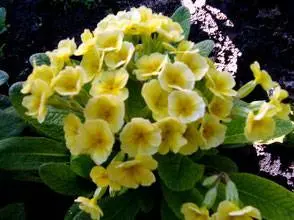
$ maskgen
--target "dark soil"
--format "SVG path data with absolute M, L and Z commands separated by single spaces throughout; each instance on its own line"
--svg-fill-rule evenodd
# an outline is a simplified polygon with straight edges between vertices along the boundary
M 5 42 L 4 56 L 0 58 L 0 68 L 10 74 L 10 84 L 25 79 L 32 70 L 27 58 L 32 54 L 54 49 L 60 40 L 69 37 L 74 37 L 79 40 L 79 36 L 85 28 L 94 29 L 98 21 L 108 14 L 140 5 L 146 5 L 156 11 L 169 15 L 180 5 L 180 0 L 108 0 L 96 1 L 93 5 L 87 6 L 78 1 L 64 0 L 1 0 L 0 6 L 6 8 L 8 12 L 7 22 L 9 26 L 7 32 L 0 36 L 0 43 Z M 249 0 L 224 0 L 220 1 L 214 0 L 207 0 L 208 4 L 218 8 L 231 19 L 236 26 L 228 30 L 225 26 L 219 25 L 230 37 L 243 54 L 238 60 L 238 72 L 236 76 L 238 84 L 242 85 L 253 77 L 248 66 L 257 59 L 267 71 L 290 92 L 292 102 L 294 98 L 294 17 L 293 9 L 294 4 L 292 0 L 277 1 L 276 3 L 268 3 L 271 1 Z M 0 180 L 1 198 L 0 207 L 10 202 L 23 202 L 25 198 L 28 219 L 60 219 L 64 212 L 71 204 L 73 198 L 61 196 L 54 193 L 49 189 L 41 184 L 6 182 Z M 223 153 L 233 158 L 239 165 L 241 171 L 254 173 L 271 179 L 291 189 L 286 180 L 280 176 L 271 176 L 259 170 L 259 159 L 253 147 L 248 149 L 222 150 Z M 265 149 L 281 160 L 283 169 L 289 168 L 293 160 L 293 150 L 282 146 L 275 146 Z M 191 38 L 194 42 L 210 37 L 201 31 L 198 24 L 193 24 Z M 7 88 L 1 88 L 1 93 L 7 93 Z M 258 92 L 254 95 L 259 97 Z

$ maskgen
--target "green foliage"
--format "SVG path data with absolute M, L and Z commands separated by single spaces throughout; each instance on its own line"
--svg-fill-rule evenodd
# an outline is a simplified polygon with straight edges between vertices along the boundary
M 71 170 L 75 172 L 78 175 L 85 178 L 89 178 L 89 175 L 91 170 L 95 165 L 95 164 L 88 155 L 81 155 L 77 156 L 74 156 L 71 158 L 70 165 Z
M 162 200 L 161 207 L 161 220 L 177 220 L 179 219 L 168 206 L 166 201 L 164 200 Z
M 44 164 L 40 167 L 39 172 L 41 178 L 43 182 L 53 190 L 61 194 L 75 196 L 89 196 L 89 195 L 94 189 L 93 185 L 89 182 L 83 179 L 78 176 L 71 170 L 69 166 L 63 163 L 47 163 L 45 164 Z
M 190 32 L 191 23 L 190 25 L 191 15 L 189 9 L 183 6 L 182 6 L 178 8 L 171 17 L 173 21 L 178 22 L 181 26 L 184 31 L 185 40 L 186 38 L 187 40 Z
M 58 109 L 51 107 L 48 109 L 48 113 L 46 118 L 44 122 L 41 124 L 36 120 L 25 114 L 26 110 L 22 105 L 22 100 L 24 96 L 21 92 L 20 92 L 22 88 L 22 84 L 23 83 L 20 82 L 13 84 L 10 88 L 9 92 L 9 96 L 12 103 L 12 104 L 18 113 L 27 123 L 35 128 L 37 132 L 51 138 L 58 140 L 64 140 L 63 121 L 64 117 L 68 114 L 68 111 L 64 110 Z
M 205 40 L 200 42 L 196 44 L 195 44 L 194 48 L 199 50 L 199 54 L 205 57 L 208 57 L 213 50 L 214 46 L 214 41 L 210 40 Z
M 7 83 L 8 79 L 9 79 L 9 75 L 4 71 L 0 70 L 0 86 L 5 85 L 3 84 Z
M 65 162 L 69 160 L 68 152 L 64 146 L 60 143 L 50 139 L 39 137 L 13 137 L 1 140 L 0 141 L 0 168 L 2 169 L 16 171 L 38 170 L 39 166 L 47 162 Z
M 194 162 L 188 158 L 182 155 L 176 154 L 169 154 L 162 156 L 158 155 L 156 158 L 158 162 L 158 172 L 161 179 L 167 187 L 175 191 L 182 191 L 189 190 L 195 187 L 196 183 L 201 180 L 204 172 L 204 167 Z
M 2 7 L 0 9 L 0 34 L 1 34 L 7 30 L 6 25 L 6 9 Z
M 219 155 L 205 155 L 198 161 L 200 164 L 204 164 L 206 167 L 211 169 L 215 171 L 222 172 L 228 172 L 228 173 L 232 172 L 236 172 L 238 171 L 238 167 L 234 161 L 233 161 L 229 158 L 225 156 Z
M 0 219 L 3 220 L 24 220 L 25 218 L 25 213 L 24 204 L 18 203 L 14 204 L 10 204 L 1 209 L 0 210 Z
M 36 66 L 46 65 L 50 65 L 50 58 L 44 53 L 37 53 L 32 55 L 31 55 L 29 59 L 30 64 L 33 66 L 38 65 Z
M 251 205 L 257 208 L 261 211 L 263 217 L 268 220 L 290 220 L 294 219 L 294 193 L 289 191 L 281 186 L 273 182 L 255 175 L 243 173 L 237 173 L 229 176 L 236 185 L 238 189 L 240 198 L 242 202 L 246 205 Z

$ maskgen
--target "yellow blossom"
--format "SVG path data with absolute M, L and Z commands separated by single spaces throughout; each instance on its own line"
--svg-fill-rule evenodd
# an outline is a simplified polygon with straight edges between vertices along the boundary
M 217 213 L 214 214 L 212 219 L 215 220 L 260 220 L 262 219 L 261 214 L 258 209 L 255 208 L 251 206 L 247 206 L 241 209 L 236 205 L 233 203 L 229 201 L 224 201 L 220 203 L 217 209 Z
M 31 88 L 34 81 L 37 79 L 41 80 L 45 82 L 49 85 L 50 85 L 52 80 L 54 77 L 56 73 L 55 72 L 50 66 L 44 65 L 40 65 L 42 66 L 35 66 L 32 73 L 30 74 L 28 78 L 24 83 L 22 88 L 21 93 L 26 94 L 31 92 Z
M 65 63 L 69 61 L 70 55 L 71 57 L 74 53 L 76 49 L 76 45 L 74 39 L 64 39 L 66 40 L 61 40 L 58 44 L 58 48 L 52 51 L 51 54 L 49 51 L 49 57 L 51 56 L 52 59 L 51 59 L 57 68 L 60 68 Z
M 90 199 L 89 199 L 85 197 L 79 197 L 74 201 L 80 203 L 79 208 L 90 215 L 93 220 L 100 220 L 100 219 L 103 215 L 103 213 L 101 209 L 98 205 L 97 203 L 97 199 L 94 198 Z
M 96 45 L 98 50 L 105 51 L 109 51 L 120 50 L 122 46 L 123 39 L 123 35 L 124 36 L 122 32 L 118 30 L 106 30 L 108 31 L 103 31 L 96 33 Z
M 167 92 L 161 88 L 159 81 L 157 79 L 153 79 L 143 85 L 141 93 L 149 109 L 152 111 L 153 117 L 156 120 L 158 120 L 167 116 L 168 116 L 168 92 Z
M 282 103 L 280 105 L 280 110 L 277 112 L 276 117 L 277 117 L 284 120 L 289 120 L 289 115 L 291 112 L 291 108 L 290 104 L 286 104 Z
M 232 75 L 227 72 L 222 72 L 215 70 L 211 69 L 208 73 L 207 75 L 208 77 L 207 78 L 206 85 L 211 91 L 215 95 L 220 97 L 223 98 L 227 96 L 235 96 L 238 94 L 237 93 L 233 88 L 235 85 L 236 84 L 234 79 Z
M 134 159 L 129 161 L 124 162 L 120 161 L 114 161 L 107 167 L 107 171 L 110 179 L 121 184 L 123 186 L 130 188 L 138 188 L 139 185 L 145 186 L 149 186 L 154 183 L 156 179 L 152 171 L 156 169 L 157 167 L 157 162 L 150 156 L 138 156 Z
M 185 89 L 192 90 L 194 87 L 195 78 L 193 73 L 186 64 L 177 61 L 174 63 L 167 63 L 158 78 L 161 86 L 164 90 L 168 91 L 172 91 L 172 89 Z
M 125 106 L 123 100 L 119 99 L 118 97 L 111 95 L 102 95 L 97 97 L 96 97 L 89 99 L 89 100 L 85 108 L 84 113 L 86 120 L 101 119 L 105 120 L 109 125 L 111 129 L 114 133 L 118 132 L 121 128 L 124 122 L 125 108 Z
M 195 91 L 183 90 L 179 90 L 181 91 L 174 91 L 168 95 L 168 111 L 170 116 L 178 118 L 182 123 L 187 123 L 195 121 L 204 116 L 205 110 L 205 103 L 202 97 Z
M 50 67 L 57 73 L 62 70 L 65 64 L 65 62 L 68 62 L 68 58 L 59 57 L 58 54 L 57 50 L 53 50 L 55 51 L 50 51 L 46 52 L 46 55 L 49 57 L 50 61 Z
M 64 120 L 64 127 L 63 127 L 65 134 L 66 145 L 67 147 L 70 151 L 72 155 L 77 155 L 81 153 L 83 149 L 81 147 L 83 146 L 77 147 L 77 139 L 76 139 L 79 132 L 79 130 L 82 124 L 81 123 L 80 119 L 75 115 L 71 113 L 67 115 Z
M 22 105 L 27 109 L 26 115 L 28 115 L 32 117 L 37 119 L 40 124 L 44 121 L 47 114 L 47 108 L 46 106 L 48 98 L 52 95 L 52 91 L 48 84 L 44 81 L 39 79 L 37 79 L 33 81 L 33 82 L 30 90 L 31 94 L 24 97 L 22 101 Z
M 113 51 L 106 54 L 104 60 L 106 65 L 111 69 L 115 69 L 119 67 L 124 66 L 125 67 L 129 62 L 130 61 L 135 50 L 135 48 L 133 44 L 129 42 L 125 41 L 126 42 L 123 42 L 121 49 L 117 50 L 118 51 Z
M 108 185 L 111 189 L 112 190 L 117 191 L 121 189 L 121 186 L 117 183 L 113 181 L 110 179 L 107 171 L 104 167 L 100 166 L 96 166 L 91 169 L 90 176 L 93 182 L 98 186 L 102 188 L 103 187 L 107 187 Z
M 175 118 L 171 117 L 168 117 L 163 119 L 156 123 L 154 124 L 160 129 L 161 133 L 161 144 L 160 144 L 158 152 L 161 154 L 167 154 L 170 150 L 174 152 L 174 153 L 178 153 L 181 147 L 187 143 L 187 141 L 183 136 L 184 133 L 186 129 L 186 125 L 182 123 Z
M 188 124 L 184 134 L 183 135 L 187 142 L 185 145 L 180 148 L 179 153 L 185 155 L 190 155 L 198 151 L 199 147 L 200 146 L 202 142 L 202 137 L 201 139 L 200 133 L 198 129 L 199 123 L 195 122 Z
M 226 130 L 226 126 L 220 123 L 219 119 L 211 115 L 207 114 L 204 118 L 201 124 L 200 130 L 200 134 L 202 138 L 202 142 L 200 146 L 201 149 L 207 150 L 213 148 L 214 148 L 220 145 L 224 142 Z
M 82 59 L 80 65 L 83 69 L 83 79 L 84 83 L 88 83 L 89 82 L 94 78 L 99 75 L 102 68 L 103 60 L 103 54 L 102 54 L 94 48 L 93 48 L 91 49 L 90 49 L 84 54 Z
M 106 71 L 102 72 L 100 77 L 98 77 L 98 79 L 93 81 L 92 86 L 90 92 L 91 95 L 95 97 L 104 94 L 109 94 L 120 97 L 121 99 L 126 100 L 128 97 L 128 89 L 126 88 L 125 87 L 127 83 L 129 76 L 128 72 L 123 68 L 120 69 L 111 71 Z
M 288 98 L 289 95 L 287 91 L 283 89 L 279 86 L 278 86 L 274 88 L 272 92 L 272 95 L 270 96 L 270 100 L 275 100 L 279 102 L 283 101 L 284 99 Z
M 206 207 L 201 207 L 199 208 L 196 204 L 188 202 L 189 203 L 184 203 L 181 208 L 181 212 L 184 216 L 184 219 L 187 220 L 210 220 L 209 213 L 209 212 Z
M 176 60 L 180 61 L 186 64 L 192 71 L 195 77 L 195 80 L 198 81 L 202 79 L 205 75 L 209 69 L 209 65 L 207 63 L 206 59 L 196 52 L 193 53 L 189 52 L 185 52 L 187 53 L 177 55 L 176 58 Z
M 68 66 L 63 70 L 53 79 L 52 83 L 55 90 L 58 94 L 65 96 L 70 96 L 77 95 L 80 91 L 82 87 L 83 83 L 83 79 L 82 74 L 83 76 L 83 71 L 81 67 L 77 66 L 78 67 L 72 67 Z
M 90 49 L 92 49 L 96 47 L 96 40 L 93 35 L 89 29 L 85 29 L 81 36 L 82 43 L 74 53 L 77 56 L 83 55 L 87 53 Z
M 151 155 L 155 154 L 158 150 L 159 146 L 161 142 L 161 137 L 160 130 L 148 120 L 141 118 L 133 118 L 130 122 L 125 125 L 120 135 L 121 149 L 128 154 L 133 157 L 137 155 Z
M 233 106 L 233 100 L 229 97 L 223 99 L 217 96 L 214 96 L 210 103 L 209 102 L 208 108 L 210 113 L 215 116 L 221 119 L 225 119 L 230 116 L 231 111 Z
M 96 119 L 94 120 L 89 120 L 84 123 L 81 127 L 79 133 L 77 137 L 77 143 L 79 148 L 85 148 L 82 153 L 88 154 L 97 165 L 101 164 L 106 161 L 112 150 L 113 145 L 115 140 L 114 141 L 114 136 L 107 122 L 101 119 Z
M 184 38 L 183 31 L 183 30 L 179 23 L 175 22 L 173 22 L 171 18 L 166 17 L 161 19 L 161 25 L 158 29 L 157 31 L 162 39 L 168 42 L 176 42 L 180 41 Z
M 165 55 L 158 53 L 153 53 L 149 55 L 145 55 L 141 57 L 136 61 L 136 65 L 137 69 L 134 70 L 134 74 L 135 74 L 138 80 L 146 80 L 152 77 L 153 76 L 159 75 L 161 72 L 168 59 L 169 58 Z
M 245 135 L 248 140 L 254 142 L 252 141 L 266 140 L 272 137 L 274 133 L 275 129 L 275 122 L 272 117 L 268 117 L 265 113 L 264 117 L 256 119 L 256 117 L 253 112 L 249 112 L 249 113 L 246 120 L 246 125 L 244 131 L 245 131 Z
M 272 80 L 271 76 L 264 70 L 261 70 L 260 67 L 259 63 L 256 60 L 254 63 L 250 65 L 250 68 L 253 73 L 255 79 L 255 83 L 261 85 L 264 90 L 267 91 L 274 87 L 276 85 Z
M 181 41 L 177 47 L 176 52 L 177 53 L 182 54 L 180 53 L 193 52 L 193 53 L 198 52 L 194 49 L 193 49 L 195 45 L 192 41 L 182 40 L 184 41 Z

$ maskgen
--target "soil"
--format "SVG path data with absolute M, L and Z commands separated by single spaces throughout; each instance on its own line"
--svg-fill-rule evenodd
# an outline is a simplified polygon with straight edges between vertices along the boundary
M 98 21 L 108 14 L 140 5 L 145 5 L 168 16 L 181 4 L 180 0 L 96 0 L 93 4 L 88 6 L 82 3 L 82 0 L 1 0 L 0 7 L 7 8 L 7 15 L 8 31 L 0 36 L 0 43 L 5 42 L 4 56 L 0 57 L 0 68 L 10 74 L 10 85 L 16 81 L 25 80 L 32 69 L 28 61 L 31 54 L 54 49 L 60 40 L 68 37 L 78 39 L 84 28 L 94 29 Z M 208 0 L 207 4 L 219 9 L 234 23 L 234 28 L 229 28 L 219 21 L 219 29 L 227 34 L 242 54 L 238 59 L 238 71 L 235 75 L 239 86 L 253 78 L 248 66 L 257 59 L 262 65 L 273 77 L 277 81 L 290 92 L 290 103 L 294 98 L 294 15 L 293 11 L 294 1 L 288 0 L 274 2 L 255 0 L 224 0 L 220 1 L 214 0 Z M 28 219 L 59 219 L 72 202 L 72 198 L 58 195 L 53 192 L 42 184 L 0 182 L 1 189 L 8 188 L 1 195 L 0 207 L 8 202 L 18 202 L 26 198 L 26 204 L 31 204 L 26 207 Z M 254 173 L 271 179 L 293 190 L 293 186 L 289 185 L 289 180 L 279 175 L 270 175 L 259 167 L 264 156 L 257 154 L 254 148 L 241 148 L 232 150 L 222 149 L 221 152 L 231 157 L 238 163 L 241 171 Z M 280 145 L 266 148 L 264 152 L 269 152 L 273 158 L 279 158 L 281 162 L 281 171 L 289 170 L 293 164 L 293 148 L 286 148 Z M 196 42 L 211 37 L 206 33 L 202 31 L 199 23 L 193 24 L 190 38 Z M 1 93 L 7 94 L 8 87 L 1 87 Z M 258 90 L 253 97 L 260 97 Z M 292 173 L 290 180 L 294 181 Z M 50 206 L 51 213 L 47 213 Z M 40 211 L 35 212 L 36 208 Z

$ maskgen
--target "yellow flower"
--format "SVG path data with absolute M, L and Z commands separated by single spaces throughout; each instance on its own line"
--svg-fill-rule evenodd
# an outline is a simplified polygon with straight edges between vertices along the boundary
M 161 154 L 167 154 L 170 150 L 174 152 L 174 153 L 178 153 L 181 147 L 187 143 L 187 141 L 183 136 L 184 133 L 186 129 L 186 125 L 182 123 L 175 118 L 169 117 L 163 119 L 156 123 L 154 124 L 160 129 L 161 133 L 161 144 L 160 144 L 158 152 Z
M 218 119 L 211 115 L 206 115 L 203 120 L 200 129 L 200 133 L 202 138 L 202 142 L 200 146 L 201 149 L 206 150 L 213 148 L 214 148 L 220 145 L 224 142 L 226 130 L 226 126 L 221 124 L 219 120 L 220 119 Z
M 96 47 L 96 40 L 93 35 L 89 29 L 85 29 L 81 36 L 82 43 L 74 53 L 77 56 L 83 55 L 87 53 L 90 50 Z
M 81 147 L 83 146 L 77 147 L 77 139 L 76 139 L 79 132 L 79 130 L 82 124 L 81 123 L 80 119 L 75 115 L 71 113 L 67 115 L 64 120 L 64 127 L 63 127 L 65 134 L 66 145 L 69 150 L 70 150 L 71 154 L 76 155 L 80 154 L 82 151 Z
M 91 169 L 90 176 L 92 180 L 97 186 L 101 187 L 105 187 L 109 186 L 111 189 L 112 190 L 117 191 L 121 189 L 121 186 L 117 183 L 113 181 L 110 179 L 107 171 L 104 167 L 100 166 L 96 166 Z
M 102 68 L 103 60 L 103 54 L 102 54 L 94 48 L 93 48 L 91 49 L 90 49 L 84 54 L 82 59 L 80 65 L 83 69 L 83 79 L 84 83 L 86 83 L 90 82 L 94 78 L 99 75 Z
M 200 133 L 198 129 L 199 123 L 195 122 L 188 124 L 184 134 L 183 135 L 187 142 L 185 145 L 180 148 L 179 153 L 185 155 L 190 155 L 198 151 L 199 147 L 200 146 L 202 142 L 202 137 L 201 139 Z
M 168 42 L 177 42 L 183 40 L 184 36 L 183 34 L 183 30 L 179 23 L 171 21 L 173 20 L 167 17 L 163 17 L 165 18 L 161 19 L 161 25 L 158 29 L 157 31 L 162 39 Z
M 197 51 L 193 49 L 195 45 L 192 41 L 182 40 L 184 41 L 181 41 L 177 47 L 176 53 L 182 54 L 181 53 L 191 52 L 195 53 Z
M 123 35 L 124 36 L 122 32 L 118 30 L 106 30 L 108 31 L 103 31 L 95 33 L 96 41 L 96 45 L 98 50 L 105 51 L 109 51 L 120 50 L 122 46 L 123 39 Z
M 89 120 L 85 122 L 86 123 L 81 126 L 79 133 L 77 137 L 78 145 L 78 147 L 83 148 L 85 148 L 82 153 L 88 154 L 97 165 L 101 164 L 106 161 L 112 150 L 113 145 L 115 140 L 114 141 L 114 136 L 107 122 L 101 119 L 97 119 L 95 120 Z
M 31 94 L 27 96 L 24 97 L 22 101 L 22 105 L 27 109 L 26 115 L 28 115 L 32 117 L 37 119 L 40 124 L 44 121 L 47 114 L 47 110 L 46 105 L 48 98 L 52 95 L 52 91 L 48 84 L 44 81 L 39 79 L 35 79 L 37 80 L 34 80 L 31 86 Z
M 244 131 L 245 131 L 245 135 L 248 140 L 254 142 L 252 141 L 266 140 L 273 136 L 275 129 L 275 122 L 272 117 L 268 117 L 265 113 L 264 117 L 256 119 L 256 117 L 253 112 L 249 112 L 249 113 L 246 120 L 246 125 Z
M 233 76 L 226 72 L 222 72 L 215 70 L 210 70 L 207 75 L 208 76 L 207 78 L 206 85 L 211 91 L 214 95 L 224 98 L 227 96 L 236 96 L 237 94 L 237 92 L 233 90 L 233 88 L 235 85 L 236 84 L 234 79 Z
M 224 201 L 220 203 L 217 210 L 217 213 L 214 214 L 213 217 L 214 220 L 255 220 L 253 219 L 261 220 L 262 218 L 260 213 L 259 210 L 251 206 L 247 206 L 241 209 L 236 205 L 233 203 L 229 201 Z
M 49 85 L 51 84 L 51 82 L 55 75 L 55 71 L 50 66 L 44 65 L 40 65 L 42 66 L 35 66 L 32 73 L 29 75 L 28 79 L 24 82 L 23 87 L 21 91 L 21 93 L 26 94 L 31 92 L 32 85 L 35 80 L 37 79 L 41 80 L 45 82 Z
M 167 92 L 161 88 L 159 81 L 156 79 L 154 79 L 144 84 L 141 91 L 142 96 L 144 99 L 149 109 L 152 111 L 153 117 L 156 120 L 158 120 L 167 116 L 168 116 L 168 92 Z
M 289 96 L 288 92 L 280 87 L 281 86 L 278 86 L 274 88 L 272 94 L 272 96 L 270 96 L 270 100 L 275 100 L 279 102 L 283 101 L 285 99 Z
M 76 49 L 76 45 L 74 39 L 64 39 L 66 40 L 61 40 L 58 44 L 58 48 L 54 50 L 53 49 L 53 53 L 55 57 L 58 61 L 57 62 L 61 63 L 68 62 L 70 57 L 71 56 L 73 55 Z M 59 65 L 61 65 L 60 63 Z
M 89 199 L 85 197 L 79 197 L 74 201 L 80 203 L 79 208 L 90 215 L 93 220 L 100 220 L 100 219 L 103 215 L 103 213 L 100 207 L 98 206 L 97 201 L 95 198 Z
M 102 72 L 100 77 L 96 80 L 93 81 L 91 91 L 90 89 L 90 94 L 95 97 L 104 94 L 109 94 L 120 97 L 121 99 L 126 100 L 128 97 L 128 89 L 126 88 L 125 87 L 127 83 L 129 76 L 128 72 L 123 68 L 120 69 L 111 71 L 106 71 Z
M 133 118 L 130 122 L 125 125 L 120 135 L 121 147 L 122 150 L 127 153 L 134 158 L 136 155 L 151 155 L 155 154 L 158 150 L 159 146 L 161 142 L 161 137 L 160 130 L 148 120 L 141 118 Z
M 267 91 L 274 87 L 276 85 L 272 80 L 271 76 L 264 70 L 261 70 L 260 67 L 259 63 L 256 60 L 254 63 L 250 65 L 250 68 L 253 73 L 255 80 L 256 84 L 257 84 L 261 85 L 264 90 Z
M 124 66 L 125 67 L 129 62 L 130 61 L 135 50 L 135 48 L 133 44 L 129 42 L 125 41 L 122 43 L 122 47 L 119 50 L 110 52 L 105 55 L 105 64 L 111 69 L 115 69 L 119 67 Z
M 281 119 L 285 120 L 289 120 L 289 115 L 291 112 L 291 108 L 290 104 L 286 104 L 282 103 L 280 105 L 280 111 L 277 112 L 276 116 Z
M 196 91 L 183 90 L 179 91 L 174 91 L 168 95 L 168 111 L 170 116 L 178 118 L 182 123 L 187 123 L 195 121 L 204 116 L 205 110 L 205 103 L 203 99 Z
M 82 87 L 83 83 L 82 74 L 83 76 L 83 71 L 81 67 L 77 66 L 78 67 L 72 67 L 68 66 L 63 70 L 53 79 L 52 83 L 55 90 L 58 94 L 65 96 L 70 96 L 77 95 L 80 91 Z
M 154 183 L 156 179 L 154 175 L 151 171 L 156 169 L 157 167 L 157 162 L 150 156 L 139 156 L 134 159 L 129 161 L 124 162 L 118 161 L 114 161 L 107 167 L 107 171 L 110 179 L 121 184 L 123 186 L 136 189 L 140 185 L 145 186 L 149 186 Z
M 119 131 L 123 125 L 124 121 L 125 109 L 124 101 L 115 96 L 111 95 L 102 95 L 100 96 L 89 99 L 84 111 L 84 115 L 86 119 L 86 120 L 101 119 L 105 120 L 109 125 L 113 133 L 115 133 Z
M 135 74 L 138 80 L 146 80 L 152 77 L 160 74 L 164 66 L 168 60 L 168 57 L 165 55 L 158 53 L 153 53 L 149 55 L 145 55 L 141 57 L 136 61 L 136 65 L 137 69 L 134 70 L 134 74 Z
M 207 63 L 206 59 L 196 52 L 193 53 L 189 52 L 185 52 L 187 53 L 177 55 L 176 58 L 176 60 L 180 61 L 186 64 L 192 71 L 194 74 L 196 82 L 197 81 L 201 80 L 205 75 L 209 69 L 209 65 Z
M 181 212 L 184 216 L 184 219 L 187 220 L 210 220 L 209 213 L 209 212 L 206 207 L 203 207 L 199 208 L 196 204 L 188 202 L 189 203 L 184 203 L 181 208 Z
M 233 100 L 229 97 L 223 99 L 217 96 L 214 96 L 210 103 L 209 102 L 208 108 L 210 113 L 215 116 L 219 118 L 220 119 L 225 119 L 230 116 L 231 111 L 233 106 Z
M 63 68 L 65 64 L 66 61 L 67 63 L 69 59 L 68 58 L 64 59 L 63 57 L 59 57 L 58 54 L 57 50 L 53 50 L 55 51 L 50 51 L 46 52 L 46 55 L 49 57 L 50 61 L 50 66 L 56 73 L 60 72 Z
M 168 91 L 172 91 L 172 89 L 185 89 L 192 90 L 194 87 L 195 78 L 193 73 L 186 64 L 177 61 L 174 63 L 167 63 L 158 78 L 161 86 L 164 90 Z

